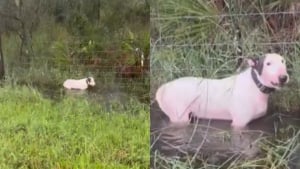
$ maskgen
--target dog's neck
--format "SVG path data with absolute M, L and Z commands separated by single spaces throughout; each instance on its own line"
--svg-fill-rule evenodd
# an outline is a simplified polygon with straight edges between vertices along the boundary
M 265 94 L 269 94 L 275 91 L 275 88 L 273 88 L 266 86 L 260 82 L 254 69 L 252 67 L 251 70 L 251 75 L 254 82 L 260 91 Z
M 88 79 L 86 79 L 87 89 L 90 89 L 91 88 L 90 83 Z

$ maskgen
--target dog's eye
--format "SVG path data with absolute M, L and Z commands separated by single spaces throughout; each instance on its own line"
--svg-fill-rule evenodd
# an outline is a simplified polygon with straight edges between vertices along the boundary
M 282 59 L 282 63 L 285 63 L 284 59 L 283 61 Z
M 268 66 L 272 64 L 269 62 L 267 62 L 266 65 L 268 65 Z

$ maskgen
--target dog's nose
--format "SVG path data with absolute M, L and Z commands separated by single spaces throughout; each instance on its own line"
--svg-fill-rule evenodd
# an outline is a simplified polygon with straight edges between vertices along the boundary
M 281 83 L 285 83 L 287 81 L 288 77 L 287 75 L 280 75 L 279 78 L 279 82 Z

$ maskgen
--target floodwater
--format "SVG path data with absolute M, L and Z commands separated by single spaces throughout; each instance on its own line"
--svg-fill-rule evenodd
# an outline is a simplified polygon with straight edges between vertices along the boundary
M 35 88 L 40 92 L 41 92 L 44 97 L 58 102 L 66 96 L 75 97 L 82 97 L 86 98 L 90 102 L 100 104 L 104 107 L 107 112 L 111 111 L 114 106 L 112 105 L 119 105 L 125 108 L 129 105 L 132 100 L 149 105 L 149 91 L 147 87 L 144 87 L 145 83 L 137 82 L 133 80 L 120 81 L 112 82 L 109 84 L 102 83 L 100 78 L 96 80 L 96 84 L 94 87 L 90 87 L 86 90 L 68 90 L 63 87 L 62 82 L 60 85 L 56 84 L 31 84 L 31 86 Z
M 154 161 L 157 152 L 166 157 L 171 157 L 177 159 L 181 159 L 189 156 L 196 164 L 201 162 L 205 158 L 207 163 L 217 165 L 223 165 L 227 162 L 238 159 L 253 159 L 259 157 L 261 154 L 261 150 L 257 143 L 262 139 L 264 139 L 278 135 L 280 129 L 289 125 L 296 125 L 300 126 L 300 114 L 298 113 L 291 116 L 284 116 L 281 114 L 274 114 L 270 113 L 262 118 L 255 120 L 249 124 L 247 130 L 241 131 L 240 132 L 232 131 L 230 127 L 230 121 L 214 120 L 206 120 L 192 119 L 192 123 L 180 126 L 178 125 L 170 124 L 168 118 L 161 110 L 156 102 L 152 103 L 150 108 L 151 126 L 151 165 L 154 169 L 156 165 Z M 290 169 L 296 169 L 300 168 L 300 149 L 295 151 L 293 160 L 290 161 Z

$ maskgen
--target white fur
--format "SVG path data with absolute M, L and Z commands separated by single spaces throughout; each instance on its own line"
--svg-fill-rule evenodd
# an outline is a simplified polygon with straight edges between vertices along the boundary
M 156 99 L 160 107 L 170 119 L 171 122 L 180 123 L 185 123 L 189 122 L 189 113 L 191 113 L 198 118 L 213 119 L 232 120 L 232 126 L 238 128 L 243 128 L 252 120 L 265 115 L 267 108 L 268 99 L 269 95 L 261 92 L 254 82 L 251 76 L 251 69 L 248 68 L 240 74 L 221 79 L 208 79 L 193 77 L 185 77 L 177 79 L 162 85 L 157 91 L 156 95 Z M 278 89 L 281 87 L 276 85 L 273 86 L 272 84 L 278 83 L 278 76 L 283 75 L 287 75 L 285 63 L 280 55 L 276 54 L 266 54 L 262 74 L 260 75 L 256 72 L 258 78 L 264 85 Z M 250 66 L 254 66 L 254 62 L 249 61 Z
M 64 87 L 71 90 L 73 89 L 74 90 L 85 90 L 89 87 L 87 86 L 95 86 L 96 84 L 93 77 L 88 77 L 90 78 L 90 82 L 87 82 L 87 80 L 88 78 L 81 79 L 77 80 L 73 79 L 67 79 L 63 84 Z

